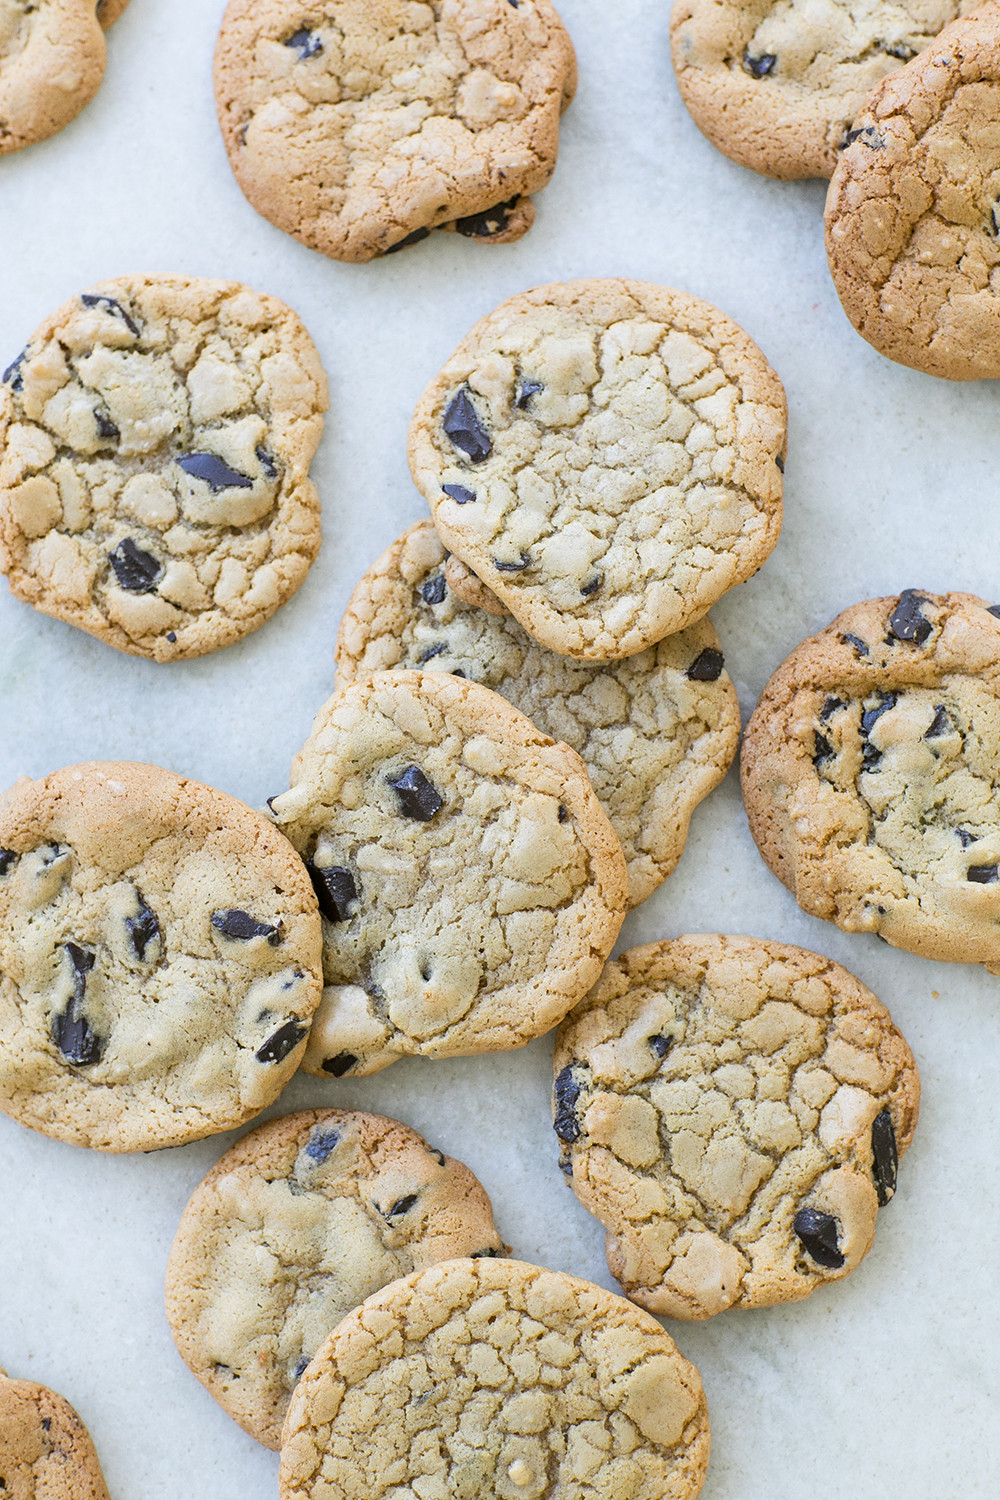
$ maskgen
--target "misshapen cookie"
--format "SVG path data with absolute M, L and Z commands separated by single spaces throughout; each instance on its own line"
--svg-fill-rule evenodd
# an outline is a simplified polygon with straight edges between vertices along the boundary
M 855 122 L 852 138 L 831 181 L 826 207 L 826 245 L 831 272 L 846 313 L 861 335 L 887 358 L 948 380 L 1000 379 L 1000 303 L 995 285 L 1000 274 L 1000 142 L 994 125 L 1000 111 L 1000 11 L 989 5 L 947 27 L 927 50 L 875 90 Z
M 409 671 L 377 673 L 348 686 L 320 709 L 308 741 L 293 763 L 290 791 L 269 800 L 276 822 L 308 864 L 323 912 L 325 984 L 304 1065 L 308 1071 L 335 1076 L 372 1073 L 407 1055 L 445 1057 L 515 1049 L 552 1028 L 592 985 L 617 936 L 627 905 L 627 874 L 622 850 L 575 751 L 551 741 L 497 693 L 456 676 Z
M 281 1500 L 310 1500 L 343 1495 L 390 1500 L 419 1495 L 422 1500 L 576 1500 L 586 1494 L 644 1500 L 692 1500 L 702 1488 L 709 1455 L 708 1419 L 700 1376 L 654 1319 L 605 1290 L 569 1275 L 507 1260 L 457 1260 L 398 1281 L 367 1301 L 335 1330 L 308 1369 L 293 1396 L 283 1438 L 280 1483 Z
M 798 1299 L 855 1269 L 872 1244 L 878 1207 L 895 1192 L 897 1159 L 909 1146 L 917 1120 L 919 1081 L 911 1052 L 876 997 L 839 965 L 801 949 L 746 937 L 686 937 L 633 949 L 609 964 L 594 991 L 562 1024 L 556 1042 L 555 1129 L 562 1143 L 563 1166 L 580 1201 L 606 1225 L 608 1265 L 630 1296 L 653 1312 L 697 1320 L 734 1306 L 757 1307 Z
M 644 900 L 674 868 L 682 851 L 692 810 L 723 778 L 736 751 L 740 722 L 735 691 L 725 671 L 718 636 L 707 618 L 635 656 L 608 664 L 579 663 L 538 646 L 474 576 L 448 556 L 429 519 L 413 526 L 381 556 L 354 589 L 337 640 L 338 687 L 376 670 L 417 668 L 459 674 L 497 691 L 545 732 L 578 752 L 626 855 L 632 905 Z
M 24 1125 L 69 1142 L 115 1152 L 173 1146 L 239 1125 L 271 1103 L 297 1067 L 320 992 L 320 920 L 308 876 L 291 847 L 263 817 L 225 794 L 159 768 L 122 762 L 76 765 L 38 781 L 20 780 L 0 801 L 0 1108 Z
M 769 680 L 747 728 L 742 753 L 743 794 L 752 833 L 765 860 L 805 910 L 850 931 L 876 933 L 892 945 L 933 959 L 983 964 L 1000 973 L 1000 610 L 968 594 L 931 595 L 908 590 L 896 598 L 875 599 L 846 610 L 825 630 L 801 644 Z
M 473 570 L 529 634 L 551 650 L 576 658 L 604 660 L 632 655 L 700 618 L 726 590 L 750 576 L 772 551 L 780 532 L 786 408 L 783 387 L 760 351 L 736 324 L 708 304 L 683 293 L 641 282 L 613 279 L 550 284 L 511 299 L 478 323 L 422 396 L 410 427 L 409 464 L 445 545 Z
M 321 435 L 328 387 L 315 349 L 299 318 L 283 303 L 236 283 L 175 276 L 130 276 L 104 282 L 66 303 L 44 323 L 4 372 L 0 391 L 0 565 L 17 597 L 130 653 L 164 661 L 196 656 L 230 644 L 262 625 L 301 585 L 320 543 L 320 500 L 307 472 Z
M 0 154 L 12 152 L 53 135 L 71 121 L 95 95 L 103 77 L 106 59 L 106 45 L 93 0 L 0 0 Z
M 572 43 L 549 0 L 263 0 L 230 0 L 219 37 L 215 65 L 216 101 L 227 152 L 239 185 L 252 205 L 271 222 L 327 256 L 346 261 L 365 261 L 415 243 L 436 228 L 453 228 L 480 241 L 509 242 L 526 232 L 534 218 L 530 195 L 545 186 L 555 168 L 560 115 L 573 96 L 577 77 Z
M 80 1418 L 67 1401 L 42 1385 L 27 1381 L 10 1379 L 0 1370 L 0 1491 L 6 1500 L 110 1500 L 94 1445 Z
M 389 1282 L 444 1260 L 462 1256 L 503 1256 L 506 1250 L 496 1230 L 488 1195 L 467 1167 L 426 1144 L 416 1132 L 393 1120 L 361 1112 L 324 1109 L 292 1114 L 255 1129 L 222 1157 L 196 1190 L 186 1208 L 169 1259 L 166 1292 L 167 1314 L 180 1354 L 212 1395 L 252 1436 L 277 1450 L 291 1392 L 323 1340 L 350 1311 Z

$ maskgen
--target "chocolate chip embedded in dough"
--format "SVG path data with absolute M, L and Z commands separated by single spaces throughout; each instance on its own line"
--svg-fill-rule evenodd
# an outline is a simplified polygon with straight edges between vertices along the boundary
M 520 201 L 520 194 L 516 194 L 511 198 L 473 215 L 462 217 L 455 221 L 455 230 L 466 237 L 488 238 L 502 233 L 506 228 Z
M 493 559 L 493 565 L 498 571 L 505 572 L 518 572 L 526 570 L 531 564 L 530 554 L 522 552 L 520 560 L 515 562 L 503 561 L 496 558 Z
M 674 1043 L 674 1037 L 658 1033 L 648 1038 L 648 1044 L 657 1060 L 663 1060 L 669 1053 Z
M 3 372 L 2 377 L 3 383 L 8 383 L 13 391 L 18 392 L 23 389 L 23 383 L 22 368 L 29 352 L 25 348 Z
M 136 893 L 138 909 L 135 914 L 125 918 L 125 925 L 134 953 L 138 959 L 145 960 L 149 946 L 161 937 L 160 925 L 156 915 L 146 903 L 138 889 Z
M 576 1108 L 581 1091 L 581 1085 L 576 1075 L 575 1065 L 569 1064 L 561 1070 L 555 1080 L 554 1093 L 556 1108 L 554 1116 L 553 1127 L 558 1138 L 569 1145 L 578 1140 L 582 1132 L 576 1112 Z
M 845 633 L 841 637 L 845 643 L 850 644 L 859 655 L 866 657 L 871 655 L 867 644 L 856 635 L 849 633 Z
M 473 463 L 480 463 L 486 460 L 492 451 L 492 444 L 488 432 L 482 423 L 472 402 L 467 387 L 462 387 L 452 398 L 445 412 L 442 424 L 444 432 L 452 444 Z
M 463 486 L 456 484 L 443 484 L 442 489 L 444 493 L 461 505 L 475 502 L 477 498 L 476 493 Z
M 923 737 L 927 739 L 939 737 L 952 731 L 954 727 L 946 709 L 943 705 L 936 705 L 932 722 Z
M 996 864 L 986 865 L 970 866 L 967 871 L 967 877 L 968 881 L 979 884 L 988 884 L 996 882 L 1000 876 L 1000 866 Z
M 95 953 L 73 942 L 64 944 L 64 952 L 71 966 L 73 981 L 73 994 L 65 1010 L 53 1017 L 51 1030 L 53 1039 L 65 1059 L 75 1066 L 93 1066 L 101 1060 L 107 1043 L 92 1027 L 82 1011 L 86 993 L 87 976 L 94 967 Z
M 518 409 L 524 410 L 528 408 L 531 398 L 544 390 L 544 384 L 540 381 L 523 378 L 519 382 L 515 404 Z
M 311 860 L 306 860 L 306 866 L 319 901 L 320 911 L 331 922 L 340 923 L 350 919 L 352 906 L 358 900 L 359 894 L 354 875 L 350 869 L 343 867 L 320 867 Z
M 746 48 L 742 62 L 743 69 L 751 76 L 757 79 L 761 79 L 774 73 L 778 60 L 777 55 L 768 53 L 752 56 Z
M 326 1060 L 322 1064 L 322 1071 L 335 1077 L 341 1077 L 352 1069 L 358 1062 L 358 1057 L 347 1052 L 341 1052 L 334 1057 Z
M 255 454 L 263 469 L 267 478 L 276 479 L 279 473 L 278 465 L 269 450 L 262 446 L 258 446 L 255 450 Z
M 689 667 L 686 675 L 691 680 L 709 682 L 718 680 L 724 667 L 724 657 L 721 652 L 712 648 L 705 648 Z
M 120 437 L 120 430 L 105 412 L 95 408 L 94 415 L 99 437 L 108 441 L 117 441 Z
M 322 53 L 323 49 L 322 39 L 317 33 L 303 27 L 284 40 L 285 46 L 298 52 L 298 60 L 302 61 L 310 59 Z
M 238 909 L 223 909 L 213 913 L 211 919 L 212 926 L 224 936 L 241 941 L 247 941 L 257 938 L 263 938 L 274 948 L 282 942 L 282 932 L 281 927 L 253 918 L 249 913 Z
M 255 1053 L 256 1060 L 264 1064 L 270 1064 L 282 1062 L 305 1037 L 310 1029 L 308 1023 L 291 1019 L 275 1031 Z
M 407 816 L 419 821 L 429 822 L 444 805 L 444 799 L 418 766 L 410 765 L 397 778 L 387 777 L 388 784 L 396 791 L 402 812 Z
M 387 256 L 412 246 L 429 237 L 431 230 L 426 227 L 419 227 L 385 250 L 383 254 Z
M 385 1218 L 390 1219 L 402 1217 L 414 1207 L 418 1200 L 418 1194 L 410 1194 L 396 1201 L 387 1210 L 380 1210 Z
M 227 488 L 250 489 L 253 485 L 253 479 L 232 468 L 216 455 L 208 452 L 195 452 L 177 457 L 175 461 L 182 470 L 192 477 L 206 482 L 213 493 L 218 493 Z
M 15 865 L 19 857 L 15 852 L 4 848 L 0 848 L 0 877 L 6 876 Z
M 446 580 L 442 573 L 425 581 L 420 587 L 418 592 L 426 604 L 435 605 L 442 603 L 446 596 L 447 588 Z
M 845 1258 L 839 1249 L 839 1223 L 833 1216 L 808 1206 L 796 1213 L 793 1223 L 794 1231 L 808 1253 L 817 1264 L 836 1270 L 844 1265 Z
M 339 1143 L 341 1136 L 337 1130 L 320 1125 L 310 1138 L 305 1148 L 305 1153 L 310 1159 L 319 1163 L 325 1162 Z
M 135 338 L 140 336 L 140 328 L 118 301 L 107 295 L 84 293 L 80 299 L 84 307 L 90 309 L 101 307 L 110 314 L 121 319 Z
M 894 692 L 885 692 L 881 690 L 877 690 L 879 702 L 871 707 L 863 710 L 861 720 L 861 732 L 867 736 L 878 720 L 883 714 L 894 708 L 898 700 L 898 694 Z
M 904 590 L 899 597 L 896 607 L 889 618 L 889 628 L 896 639 L 921 645 L 927 640 L 932 631 L 932 624 L 921 613 L 920 606 L 928 601 L 914 590 Z
M 895 1194 L 898 1170 L 898 1151 L 894 1127 L 890 1110 L 885 1107 L 875 1119 L 872 1126 L 873 1177 L 880 1206 L 885 1206 Z
M 124 590 L 134 593 L 149 593 L 155 590 L 164 570 L 159 560 L 139 547 L 131 538 L 126 537 L 115 550 L 108 555 L 118 583 Z
M 844 137 L 843 148 L 845 149 L 856 142 L 860 143 L 873 150 L 885 149 L 885 140 L 873 126 L 867 126 L 862 128 L 849 130 Z

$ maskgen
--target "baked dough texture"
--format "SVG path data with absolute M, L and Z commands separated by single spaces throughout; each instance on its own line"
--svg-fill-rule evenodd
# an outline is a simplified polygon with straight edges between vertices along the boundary
M 580 1500 L 587 1495 L 633 1500 L 692 1500 L 701 1491 L 710 1450 L 708 1419 L 700 1377 L 653 1318 L 605 1290 L 569 1275 L 509 1260 L 456 1260 L 400 1280 L 368 1300 L 335 1330 L 303 1377 L 292 1399 L 284 1432 L 279 1486 L 282 1500 L 485 1500 Z
M 908 589 L 898 597 L 871 600 L 847 609 L 825 630 L 798 646 L 767 683 L 745 733 L 742 755 L 743 792 L 750 828 L 763 857 L 805 910 L 850 931 L 875 933 L 892 945 L 937 960 L 978 963 L 1000 973 L 1000 608 L 968 594 L 935 595 Z
M 573 46 L 550 0 L 229 0 L 214 60 L 216 101 L 227 153 L 239 185 L 253 207 L 276 226 L 331 258 L 360 263 L 415 243 L 437 228 L 450 228 L 483 241 L 509 242 L 528 230 L 535 214 L 527 195 L 544 188 L 556 165 L 560 116 L 576 90 L 576 67 Z
M 876 89 L 857 118 L 851 140 L 831 181 L 826 207 L 826 242 L 831 274 L 848 317 L 862 336 L 889 359 L 951 381 L 1000 377 L 1000 140 L 995 123 L 1000 115 L 1000 9 L 987 5 L 947 27 L 927 50 Z
M 555 1128 L 562 1144 L 562 1165 L 580 1201 L 606 1226 L 608 1264 L 629 1296 L 653 1312 L 683 1319 L 703 1319 L 731 1307 L 759 1307 L 798 1299 L 854 1270 L 872 1244 L 877 1211 L 895 1192 L 897 1159 L 909 1147 L 918 1115 L 919 1081 L 912 1053 L 875 996 L 841 966 L 806 950 L 744 937 L 685 937 L 629 950 L 608 965 L 597 987 L 560 1027 L 555 1048 Z
M 162 661 L 197 656 L 233 643 L 262 625 L 301 585 L 320 545 L 320 504 L 308 471 L 322 432 L 328 387 L 316 350 L 297 315 L 284 304 L 235 282 L 153 275 L 117 277 L 73 298 L 47 320 L 3 373 L 0 389 L 0 563 L 16 596 L 124 651 Z
M 547 285 L 508 300 L 476 325 L 420 399 L 410 427 L 409 466 L 446 546 L 488 586 L 530 635 L 553 651 L 579 659 L 602 660 L 633 655 L 703 616 L 721 594 L 756 571 L 775 545 L 780 529 L 786 414 L 784 389 L 759 349 L 735 323 L 707 303 L 680 292 L 638 281 L 593 279 Z
M 76 1412 L 65 1399 L 43 1386 L 30 1381 L 10 1379 L 0 1369 L 0 1490 L 5 1500 L 110 1500 L 93 1442 Z
M 321 995 L 320 922 L 314 891 L 299 858 L 268 821 L 228 795 L 156 767 L 111 761 L 71 767 L 34 782 L 24 778 L 0 799 L 0 1108 L 21 1123 L 59 1139 L 112 1152 L 174 1146 L 240 1125 L 273 1102 L 300 1062 L 310 1021 Z
M 108 30 L 122 15 L 129 4 L 129 0 L 97 0 L 97 17 L 104 29 Z
M 200 1382 L 249 1434 L 276 1450 L 291 1393 L 321 1343 L 351 1310 L 390 1282 L 443 1260 L 464 1256 L 503 1256 L 507 1251 L 495 1228 L 488 1195 L 468 1168 L 426 1143 L 416 1132 L 394 1120 L 357 1111 L 322 1109 L 291 1114 L 256 1128 L 229 1150 L 201 1182 L 184 1211 L 167 1268 L 166 1311 L 179 1352 Z
M 106 52 L 104 33 L 96 15 L 94 0 L 0 0 L 0 154 L 10 153 L 54 135 L 73 119 L 96 94 L 105 70 Z

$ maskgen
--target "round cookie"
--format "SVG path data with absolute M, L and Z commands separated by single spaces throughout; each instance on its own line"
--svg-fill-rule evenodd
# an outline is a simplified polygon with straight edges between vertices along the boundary
M 406 1055 L 445 1057 L 515 1049 L 552 1028 L 593 984 L 616 939 L 627 905 L 627 874 L 623 853 L 576 752 L 550 740 L 498 694 L 452 674 L 380 672 L 342 689 L 320 710 L 307 743 L 293 762 L 290 791 L 269 800 L 278 825 L 303 857 L 315 883 L 323 919 L 325 989 L 303 1065 L 308 1071 L 337 1077 L 373 1073 Z
M 646 282 L 595 279 L 551 284 L 510 299 L 476 325 L 420 399 L 409 430 L 409 465 L 446 546 L 478 575 L 529 634 L 553 651 L 579 659 L 602 660 L 633 655 L 700 618 L 721 594 L 756 571 L 774 547 L 780 530 L 786 414 L 784 390 L 761 352 L 735 323 L 701 300 Z
M 979 963 L 1000 974 L 1000 607 L 966 594 L 931 595 L 907 590 L 897 598 L 878 599 L 850 607 L 826 629 L 798 646 L 767 683 L 745 733 L 742 757 L 743 794 L 751 831 L 764 859 L 805 910 L 852 932 L 873 932 L 894 946 L 937 960 Z
M 354 589 L 337 640 L 337 688 L 376 670 L 417 668 L 460 674 L 500 693 L 543 731 L 579 753 L 626 856 L 632 906 L 642 901 L 671 873 L 682 853 L 692 809 L 723 779 L 736 751 L 741 721 L 735 691 L 724 667 L 718 636 L 707 618 L 635 656 L 607 664 L 576 662 L 539 646 L 466 569 L 459 578 L 429 519 L 413 525 L 379 558 Z M 479 586 L 478 603 L 466 602 L 470 578 Z
M 495 1228 L 489 1197 L 467 1166 L 427 1145 L 416 1132 L 393 1120 L 355 1111 L 322 1109 L 293 1114 L 256 1128 L 225 1154 L 197 1188 L 185 1210 L 169 1259 L 166 1288 L 167 1315 L 179 1352 L 198 1379 L 247 1432 L 270 1448 L 278 1449 L 290 1395 L 317 1348 L 348 1313 L 389 1282 L 444 1260 L 462 1256 L 503 1256 L 507 1251 Z
M 311 1500 L 344 1495 L 390 1500 L 419 1495 L 422 1500 L 576 1500 L 585 1495 L 628 1496 L 630 1500 L 693 1500 L 702 1488 L 709 1455 L 709 1425 L 700 1377 L 656 1321 L 627 1302 L 574 1276 L 508 1260 L 457 1260 L 402 1279 L 366 1301 L 327 1340 L 294 1393 L 284 1433 L 279 1484 L 281 1500 Z
M 1000 307 L 995 284 L 1000 273 L 1000 144 L 991 125 L 1000 110 L 1000 12 L 989 6 L 947 27 L 924 53 L 872 91 L 831 182 L 826 203 L 826 244 L 831 273 L 846 314 L 860 334 L 881 353 L 899 363 L 950 380 L 1000 378 Z
M 110 1151 L 135 1151 L 177 1145 L 240 1125 L 273 1102 L 298 1065 L 321 990 L 320 925 L 315 895 L 299 858 L 265 818 L 223 793 L 156 767 L 113 761 L 69 767 L 36 782 L 24 778 L 0 799 L 0 1108 L 21 1123 L 60 1140 Z
M 235 642 L 263 624 L 301 585 L 320 544 L 320 504 L 308 470 L 321 434 L 328 387 L 315 349 L 298 316 L 280 302 L 237 283 L 177 276 L 130 276 L 108 281 L 70 300 L 46 321 L 4 372 L 0 386 L 0 565 L 17 597 L 127 652 L 163 661 L 197 656 Z
M 837 963 L 798 948 L 742 937 L 702 936 L 636 947 L 609 964 L 597 987 L 560 1027 L 555 1048 L 554 1124 L 562 1145 L 562 1165 L 580 1201 L 606 1226 L 608 1265 L 629 1296 L 656 1314 L 700 1320 L 731 1307 L 757 1307 L 798 1300 L 855 1269 L 872 1244 L 878 1207 L 894 1195 L 898 1158 L 910 1145 L 917 1118 L 920 1082 L 911 1052 L 876 996 Z
M 861 7 L 837 0 L 816 7 L 805 0 L 776 5 L 773 0 L 676 0 L 671 17 L 672 56 L 680 94 L 696 125 L 717 148 L 739 164 L 778 179 L 832 176 L 842 148 L 852 140 L 852 127 L 872 88 L 928 46 L 943 27 L 971 5 L 966 0 L 879 0 Z
M 0 1488 L 5 1500 L 110 1500 L 93 1442 L 76 1412 L 65 1399 L 35 1382 L 10 1379 L 0 1369 Z
M 362 262 L 416 243 L 436 228 L 451 228 L 481 241 L 508 242 L 528 230 L 535 212 L 525 196 L 544 188 L 556 165 L 560 116 L 576 89 L 576 65 L 572 43 L 549 0 L 229 0 L 214 59 L 216 102 L 226 149 L 240 188 L 258 213 L 308 246 L 338 260 Z
M 104 35 L 96 15 L 93 0 L 0 0 L 0 154 L 13 152 L 56 134 L 90 102 L 102 81 L 107 56 Z

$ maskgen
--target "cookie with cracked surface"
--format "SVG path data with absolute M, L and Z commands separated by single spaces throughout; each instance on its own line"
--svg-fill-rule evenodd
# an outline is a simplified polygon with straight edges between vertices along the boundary
M 396 1279 L 453 1257 L 505 1256 L 486 1191 L 466 1166 L 427 1144 L 416 1132 L 394 1120 L 357 1111 L 322 1109 L 293 1114 L 259 1127 L 230 1149 L 202 1181 L 185 1209 L 167 1268 L 166 1312 L 180 1354 L 204 1386 L 251 1436 L 277 1450 L 291 1393 L 323 1340 L 363 1300 Z
M 0 154 L 10 153 L 56 134 L 86 106 L 97 92 L 105 72 L 106 56 L 104 33 L 96 15 L 94 0 L 0 0 Z
M 401 1280 L 365 1301 L 327 1340 L 294 1393 L 284 1431 L 279 1482 L 281 1500 L 320 1500 L 320 1496 L 363 1495 L 369 1500 L 478 1500 L 487 1494 L 505 1500 L 570 1500 L 585 1494 L 627 1496 L 632 1500 L 692 1500 L 701 1491 L 709 1456 L 709 1425 L 700 1377 L 655 1319 L 620 1298 L 574 1276 L 510 1260 L 457 1260 Z
M 875 996 L 839 964 L 799 948 L 743 937 L 699 936 L 636 947 L 609 964 L 595 989 L 561 1026 L 555 1048 L 554 1126 L 562 1145 L 562 1165 L 580 1201 L 606 1226 L 608 1265 L 629 1296 L 654 1313 L 700 1320 L 731 1307 L 757 1307 L 798 1300 L 853 1271 L 872 1245 L 877 1211 L 895 1192 L 898 1158 L 910 1145 L 919 1109 L 919 1078 L 910 1049 Z
M 933 595 L 907 589 L 899 597 L 870 600 L 845 610 L 828 628 L 797 647 L 768 682 L 746 730 L 742 755 L 743 794 L 751 831 L 764 859 L 805 910 L 851 932 L 873 932 L 892 945 L 935 960 L 978 963 L 1000 973 L 1000 607 L 966 594 Z
M 186 1142 L 241 1125 L 273 1101 L 297 1067 L 321 990 L 320 923 L 314 891 L 298 857 L 267 820 L 226 794 L 153 766 L 110 761 L 70 767 L 37 781 L 22 779 L 0 799 L 0 1108 L 24 1125 L 56 1138 L 109 1151 L 147 1150 Z
M 575 51 L 550 0 L 262 0 L 229 0 L 214 59 L 216 102 L 226 149 L 239 185 L 253 207 L 276 226 L 329 257 L 359 263 L 415 244 L 436 228 L 448 228 L 484 242 L 507 243 L 527 231 L 535 214 L 528 195 L 544 188 L 556 165 L 560 115 L 572 98 L 576 84 Z
M 617 936 L 627 907 L 628 881 L 623 852 L 575 751 L 553 742 L 497 693 L 455 675 L 383 671 L 347 686 L 320 710 L 307 743 L 293 762 L 290 791 L 269 800 L 274 819 L 307 863 L 323 913 L 325 987 L 303 1065 L 309 1072 L 335 1077 L 373 1073 L 406 1055 L 446 1057 L 516 1049 L 552 1028 L 593 984 Z
M 551 284 L 512 298 L 476 325 L 422 396 L 409 429 L 409 465 L 446 546 L 474 571 L 527 631 L 550 650 L 580 659 L 603 660 L 633 655 L 700 618 L 725 591 L 755 572 L 773 549 L 780 530 L 786 415 L 784 389 L 761 352 L 735 323 L 700 299 L 647 283 L 616 279 Z
M 882 0 L 860 7 L 838 0 L 816 7 L 803 0 L 753 0 L 747 5 L 728 0 L 676 0 L 670 21 L 673 61 L 681 98 L 698 127 L 717 148 L 739 164 L 780 180 L 831 176 L 870 91 L 929 45 L 940 31 L 971 5 L 957 0 Z
M 735 691 L 725 670 L 718 636 L 707 618 L 633 657 L 605 664 L 574 661 L 539 646 L 493 597 L 491 605 L 478 578 L 466 572 L 459 580 L 430 519 L 414 524 L 376 562 L 356 586 L 340 628 L 337 644 L 337 688 L 376 670 L 416 668 L 458 674 L 497 691 L 544 732 L 578 752 L 626 855 L 632 906 L 645 899 L 672 871 L 682 853 L 692 809 L 723 779 L 736 751 L 741 721 Z M 468 577 L 478 584 L 477 603 L 466 602 Z
M 38 1383 L 9 1378 L 0 1370 L 0 1491 L 6 1500 L 110 1500 L 94 1445 L 78 1414 L 65 1399 Z
M 320 543 L 320 504 L 308 471 L 321 434 L 328 386 L 315 349 L 299 318 L 285 304 L 237 283 L 176 276 L 130 276 L 107 281 L 72 299 L 48 319 L 4 372 L 0 392 L 0 565 L 17 597 L 129 653 L 165 661 L 197 656 L 235 642 L 262 625 L 301 585 Z
M 1000 377 L 1000 307 L 994 287 L 1000 270 L 1000 144 L 991 125 L 1000 110 L 1000 14 L 991 5 L 945 28 L 931 47 L 873 91 L 830 183 L 825 212 L 827 252 L 831 273 L 846 314 L 859 333 L 886 358 L 951 381 Z

